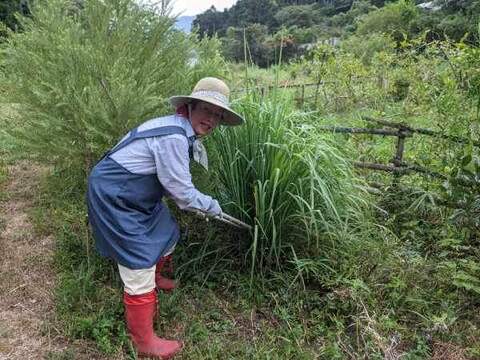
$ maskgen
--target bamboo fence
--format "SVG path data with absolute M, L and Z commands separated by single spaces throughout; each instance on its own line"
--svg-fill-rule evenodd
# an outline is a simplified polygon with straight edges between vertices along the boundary
M 364 162 L 354 162 L 354 166 L 358 168 L 368 169 L 389 172 L 393 173 L 397 178 L 403 175 L 409 174 L 413 172 L 420 173 L 438 179 L 447 179 L 446 175 L 433 171 L 417 164 L 409 164 L 403 161 L 405 148 L 405 140 L 412 137 L 416 134 L 440 138 L 453 142 L 465 144 L 471 142 L 475 147 L 480 147 L 480 142 L 457 136 L 447 135 L 440 132 L 428 129 L 418 128 L 401 123 L 393 122 L 382 119 L 376 119 L 365 116 L 361 118 L 366 121 L 378 124 L 383 126 L 383 128 L 361 128 L 333 126 L 322 126 L 319 130 L 336 133 L 367 134 L 382 136 L 388 136 L 397 137 L 395 149 L 395 153 L 392 158 L 391 164 L 384 164 Z

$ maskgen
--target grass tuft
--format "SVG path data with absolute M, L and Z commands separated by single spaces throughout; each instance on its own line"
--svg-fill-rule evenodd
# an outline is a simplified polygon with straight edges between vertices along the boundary
M 328 251 L 341 246 L 344 231 L 368 219 L 369 201 L 362 183 L 354 174 L 344 152 L 327 136 L 320 136 L 311 130 L 313 120 L 309 115 L 295 109 L 289 100 L 280 98 L 274 90 L 269 97 L 261 98 L 258 93 L 252 92 L 236 103 L 236 109 L 246 118 L 246 124 L 238 127 L 221 129 L 213 135 L 210 144 L 216 154 L 213 171 L 217 181 L 216 193 L 225 211 L 253 225 L 253 232 L 244 236 L 250 245 L 247 252 L 252 276 L 257 271 L 264 273 L 272 269 L 280 269 L 289 264 L 297 264 L 298 256 L 307 256 L 313 254 L 324 254 L 323 264 L 330 262 Z

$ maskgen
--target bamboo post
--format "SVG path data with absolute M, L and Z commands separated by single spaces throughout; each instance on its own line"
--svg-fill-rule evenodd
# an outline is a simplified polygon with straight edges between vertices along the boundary
M 301 104 L 302 108 L 304 107 L 305 97 L 305 84 L 303 84 L 301 88 Z
M 405 140 L 405 133 L 404 129 L 399 129 L 398 134 L 398 136 L 396 146 L 396 151 L 393 159 L 392 160 L 393 165 L 395 168 L 399 168 L 402 164 L 403 160 L 403 156 Z M 393 177 L 392 186 L 396 187 L 399 185 L 400 179 L 403 174 L 402 172 L 396 171 L 394 172 L 393 173 Z
M 316 87 L 315 94 L 314 105 L 315 109 L 317 107 L 317 103 L 319 90 L 321 82 L 321 79 L 317 82 Z
M 398 137 L 396 147 L 396 152 L 392 162 L 393 162 L 394 166 L 398 167 L 402 165 L 403 159 L 403 154 L 404 150 L 405 138 L 406 136 L 404 131 L 400 130 L 398 133 Z

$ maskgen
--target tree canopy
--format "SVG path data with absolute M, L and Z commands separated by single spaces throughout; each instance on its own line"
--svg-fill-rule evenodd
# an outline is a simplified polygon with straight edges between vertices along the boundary
M 15 16 L 16 12 L 26 16 L 30 13 L 29 8 L 29 4 L 27 0 L 2 0 L 0 3 L 0 22 L 4 24 L 8 28 L 16 32 L 19 28 L 19 24 Z M 0 37 L 7 36 L 4 30 L 0 28 Z
M 244 38 L 246 39 L 252 61 L 261 66 L 266 66 L 275 62 L 274 56 L 278 51 L 272 47 L 282 44 L 283 59 L 302 55 L 304 49 L 319 41 L 328 41 L 334 38 L 346 39 L 353 35 L 371 39 L 373 34 L 378 34 L 374 39 L 380 39 L 384 36 L 392 36 L 398 43 L 405 38 L 413 38 L 427 34 L 427 39 L 450 39 L 456 41 L 466 41 L 472 44 L 478 44 L 478 33 L 476 29 L 479 20 L 480 8 L 480 0 L 434 0 L 434 9 L 425 9 L 419 6 L 420 0 L 319 0 L 315 1 L 271 0 L 240 0 L 229 9 L 219 12 L 214 6 L 197 16 L 193 23 L 200 37 L 210 37 L 215 35 L 223 39 L 225 55 L 232 60 L 238 61 L 244 59 Z M 275 41 L 280 36 L 284 36 L 283 41 Z

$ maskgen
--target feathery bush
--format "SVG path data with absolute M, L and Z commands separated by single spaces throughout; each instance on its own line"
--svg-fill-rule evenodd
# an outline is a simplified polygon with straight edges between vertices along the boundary
M 32 18 L 23 18 L 21 22 L 24 32 L 17 34 L 12 34 L 3 46 L 2 67 L 5 71 L 8 93 L 5 101 L 19 104 L 22 124 L 9 132 L 13 138 L 34 156 L 51 161 L 60 166 L 75 167 L 88 171 L 95 160 L 128 130 L 142 121 L 166 112 L 169 106 L 164 99 L 175 93 L 187 92 L 198 79 L 206 74 L 217 75 L 222 71 L 217 42 L 213 40 L 200 43 L 173 28 L 173 20 L 166 16 L 157 15 L 152 9 L 142 7 L 132 0 L 87 0 L 78 5 L 74 0 L 48 0 L 36 3 L 32 10 Z M 200 56 L 211 58 L 199 61 Z M 211 52 L 203 51 L 206 46 Z

